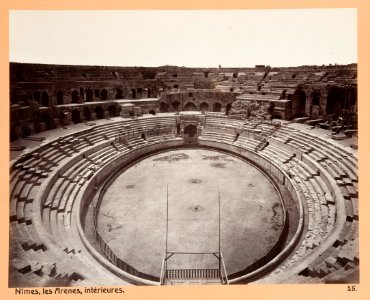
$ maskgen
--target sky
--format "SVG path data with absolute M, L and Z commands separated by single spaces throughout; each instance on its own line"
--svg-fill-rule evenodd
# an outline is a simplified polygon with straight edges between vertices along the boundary
M 10 61 L 18 62 L 85 65 L 124 66 L 142 66 L 153 67 L 167 65 L 195 67 L 252 67 L 258 64 L 269 65 L 273 67 L 308 65 L 348 64 L 357 62 L 357 9 L 294 9 L 288 10 L 276 9 L 274 10 L 186 10 L 168 11 L 152 10 L 130 11 L 38 11 L 34 10 L 9 12 L 9 33 Z

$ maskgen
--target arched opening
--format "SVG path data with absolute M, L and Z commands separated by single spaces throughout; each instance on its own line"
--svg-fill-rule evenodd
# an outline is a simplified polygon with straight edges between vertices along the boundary
M 119 88 L 116 90 L 115 99 L 123 99 L 123 93 L 122 89 Z
M 340 113 L 341 104 L 340 97 L 341 99 L 338 89 L 333 88 L 332 87 L 328 93 L 326 107 L 325 112 L 330 115 L 333 114 Z M 338 109 L 339 107 L 339 111 Z
M 197 134 L 197 127 L 195 125 L 189 124 L 191 125 L 187 125 L 184 130 L 184 134 L 188 134 L 190 138 L 191 137 L 192 137 Z
M 100 90 L 98 89 L 94 89 L 94 94 L 95 98 L 100 99 Z
M 164 102 L 161 102 L 160 105 L 160 112 L 168 112 L 168 104 Z
M 28 126 L 24 126 L 23 125 L 21 134 L 22 138 L 28 137 L 27 136 L 31 135 L 31 128 Z
M 88 90 L 87 88 L 86 95 L 86 101 L 89 102 L 93 101 L 93 90 L 89 88 Z
M 272 118 L 275 119 L 282 119 L 282 118 L 281 114 L 275 112 L 275 113 L 272 114 Z
M 137 95 L 135 96 L 139 99 L 142 98 L 142 94 L 143 90 L 142 88 L 138 88 L 137 91 Z
M 82 87 L 80 87 L 80 98 L 83 99 L 84 99 L 84 88 Z
M 209 107 L 209 104 L 205 102 L 202 102 L 200 105 L 200 111 L 204 112 L 208 111 Z
M 90 107 L 84 107 L 83 109 L 84 119 L 88 121 L 90 121 L 92 118 L 92 114 L 90 109 L 88 108 Z
M 78 103 L 79 101 L 79 96 L 77 91 L 73 91 L 71 95 L 72 97 L 72 103 Z
M 28 97 L 29 100 L 33 100 L 33 94 L 29 92 L 27 93 Z
M 320 98 L 321 95 L 319 90 L 314 90 L 311 94 L 311 104 L 309 112 L 309 116 L 312 118 L 317 118 L 321 115 Z
M 292 114 L 293 118 L 302 117 L 306 115 L 306 93 L 303 91 L 298 91 L 293 95 L 292 104 Z
M 40 121 L 41 123 L 45 123 L 46 125 L 46 130 L 51 129 L 52 125 L 52 119 L 49 113 L 45 112 L 42 112 L 40 116 Z
M 149 114 L 154 115 L 156 115 L 156 112 L 154 110 L 150 110 L 149 113 Z
M 96 113 L 97 120 L 98 119 L 102 119 L 104 116 L 104 111 L 102 107 L 98 106 L 97 106 L 94 111 L 94 113 Z
M 187 111 L 195 111 L 197 110 L 195 104 L 193 102 L 189 102 L 184 106 L 184 110 Z
M 80 111 L 78 109 L 74 109 L 71 114 L 72 122 L 75 124 L 82 122 L 81 121 Z
M 33 94 L 34 97 L 33 97 L 35 101 L 40 102 L 40 99 L 41 95 L 39 91 L 34 92 L 34 96 Z
M 131 92 L 132 99 L 136 99 L 136 90 L 134 89 L 132 89 Z
M 310 104 L 315 105 L 320 105 L 320 92 L 315 90 L 316 91 L 313 91 L 311 95 L 312 99 L 312 103 Z
M 57 95 L 57 105 L 61 105 L 64 104 L 64 95 L 62 91 L 58 91 L 56 97 Z
M 109 117 L 115 117 L 117 114 L 117 109 L 115 105 L 110 105 L 107 110 L 109 113 Z
M 41 96 L 41 104 L 44 106 L 48 107 L 49 105 L 49 98 L 47 93 L 45 92 L 43 92 Z
M 104 100 L 108 100 L 108 93 L 107 89 L 102 89 L 101 94 L 101 99 Z
M 231 103 L 228 103 L 226 106 L 225 110 L 225 114 L 228 115 L 229 115 L 229 114 L 231 107 Z
M 178 112 L 179 110 L 180 103 L 176 101 L 172 103 L 172 107 L 174 111 Z
M 222 108 L 222 105 L 220 103 L 216 102 L 215 104 L 214 102 L 213 108 L 213 112 L 221 112 Z

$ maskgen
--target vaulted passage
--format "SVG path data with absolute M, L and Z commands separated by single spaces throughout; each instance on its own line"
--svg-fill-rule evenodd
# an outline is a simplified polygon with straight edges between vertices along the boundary
M 184 130 L 184 134 L 188 134 L 190 138 L 191 137 L 192 137 L 197 134 L 197 128 L 196 126 L 191 124 L 192 125 L 187 125 Z
M 49 113 L 45 112 L 42 112 L 40 118 L 40 122 L 45 123 L 46 125 L 46 129 L 51 129 L 52 127 L 52 119 Z
M 208 111 L 209 107 L 209 104 L 205 102 L 202 102 L 200 105 L 200 111 L 204 112 Z
M 136 91 L 137 90 L 133 89 L 131 91 L 131 97 L 132 99 L 136 99 Z
M 64 95 L 62 91 L 58 91 L 56 96 L 57 98 L 57 105 L 61 105 L 64 104 Z
M 216 102 L 217 103 L 214 103 L 213 107 L 213 111 L 216 112 L 221 112 L 222 106 L 220 103 Z
M 80 111 L 76 109 L 74 111 L 73 109 L 71 114 L 72 122 L 75 124 L 82 122 L 81 121 Z
M 83 112 L 84 110 L 84 116 L 85 120 L 90 121 L 92 118 L 91 109 L 90 111 L 89 107 L 84 107 Z
M 86 91 L 86 101 L 89 102 L 93 101 L 93 97 L 94 95 L 93 90 L 89 89 Z
M 229 103 L 226 105 L 225 114 L 228 115 L 229 115 L 229 112 L 231 108 L 231 103 Z
M 109 114 L 109 117 L 115 117 L 117 114 L 117 110 L 115 105 L 110 105 L 107 110 L 108 110 Z
M 293 118 L 299 117 L 303 117 L 305 115 L 306 103 L 306 93 L 303 91 L 298 91 L 293 95 L 292 100 L 292 114 Z
M 160 105 L 160 112 L 168 112 L 168 104 L 164 102 L 161 102 Z
M 197 110 L 195 104 L 193 102 L 189 102 L 184 106 L 184 110 L 187 111 L 195 111 Z
M 102 107 L 98 106 L 99 107 L 96 107 L 94 111 L 96 114 L 97 119 L 102 119 L 104 116 L 104 112 Z
M 41 96 L 41 104 L 46 107 L 50 106 L 49 105 L 49 98 L 47 93 L 45 92 L 43 92 Z
M 180 103 L 176 101 L 172 103 L 173 110 L 176 112 L 180 110 L 179 109 Z
M 115 99 L 123 99 L 123 93 L 122 89 L 118 88 L 115 95 Z
M 102 100 L 108 100 L 108 93 L 107 89 L 103 89 L 101 92 L 101 96 Z
M 80 102 L 77 100 L 79 100 L 79 96 L 77 91 L 73 91 L 71 95 L 72 97 L 72 103 L 76 103 Z

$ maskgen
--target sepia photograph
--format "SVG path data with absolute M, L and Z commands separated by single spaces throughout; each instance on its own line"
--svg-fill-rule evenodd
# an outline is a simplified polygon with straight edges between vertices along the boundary
M 171 10 L 9 10 L 9 146 L 9 247 L 8 287 L 17 289 L 44 287 L 84 287 L 84 293 L 92 293 L 96 287 L 108 287 L 118 293 L 126 286 L 300 284 L 345 284 L 352 287 L 360 283 L 359 230 L 357 8 L 308 8 L 304 9 Z

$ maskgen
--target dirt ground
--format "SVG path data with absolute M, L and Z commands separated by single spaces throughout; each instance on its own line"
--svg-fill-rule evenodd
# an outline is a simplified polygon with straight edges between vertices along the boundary
M 103 199 L 98 220 L 100 232 L 111 248 L 122 260 L 142 272 L 156 276 L 160 275 L 162 260 L 165 249 L 167 184 L 169 209 L 168 251 L 189 252 L 218 252 L 218 188 L 220 192 L 221 212 L 221 250 L 223 254 L 227 271 L 230 275 L 243 269 L 265 254 L 276 242 L 281 233 L 283 221 L 283 211 L 279 196 L 271 182 L 255 167 L 240 159 L 220 152 L 201 149 L 182 149 L 157 154 L 139 162 L 121 174 L 108 189 Z M 218 265 L 217 259 L 212 255 L 192 255 L 175 255 L 168 260 L 168 268 L 212 268 Z

